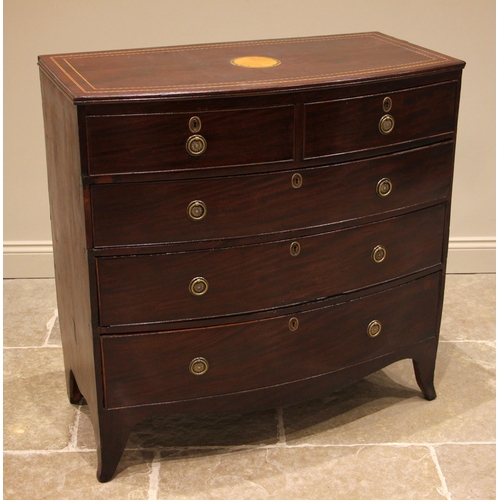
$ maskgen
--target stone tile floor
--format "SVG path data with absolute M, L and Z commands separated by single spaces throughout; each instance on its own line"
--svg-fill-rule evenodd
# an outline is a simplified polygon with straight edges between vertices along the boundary
M 430 402 L 423 400 L 415 383 L 411 360 L 401 361 L 331 396 L 294 406 L 254 414 L 200 417 L 178 416 L 151 420 L 134 429 L 114 480 L 105 484 L 97 483 L 95 443 L 86 407 L 73 407 L 66 399 L 60 339 L 53 280 L 4 280 L 4 499 L 118 499 L 123 500 L 204 499 L 369 500 L 444 499 L 495 499 L 495 275 L 448 275 L 436 377 L 437 400 Z

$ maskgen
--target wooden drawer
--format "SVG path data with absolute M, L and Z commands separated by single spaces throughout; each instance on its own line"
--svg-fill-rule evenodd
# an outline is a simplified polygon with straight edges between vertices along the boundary
M 454 143 L 444 143 L 407 152 L 333 166 L 305 169 L 289 172 L 173 182 L 131 183 L 111 185 L 95 185 L 91 187 L 94 246 L 99 247 L 232 238 L 265 233 L 271 233 L 329 224 L 379 213 L 448 197 L 451 190 Z M 188 205 L 202 200 L 207 209 L 202 219 L 194 220 L 188 216 Z M 380 179 L 389 178 L 393 189 L 388 196 L 378 196 L 376 189 Z M 300 173 L 302 185 L 298 188 L 293 185 L 291 177 Z
M 97 272 L 101 325 L 106 326 L 188 320 L 250 312 L 310 301 L 364 287 L 411 273 L 441 263 L 446 205 L 438 205 L 430 208 L 380 222 L 298 239 L 300 254 L 292 256 L 293 240 L 282 240 L 264 244 L 165 254 L 97 258 Z M 191 281 L 201 277 L 209 283 L 205 294 L 196 296 L 189 289 Z M 372 250 L 380 244 L 386 248 L 386 259 L 376 264 L 372 258 Z
M 389 290 L 345 303 L 292 315 L 298 322 L 298 329 L 291 331 L 289 325 L 291 316 L 281 316 L 264 320 L 206 328 L 139 335 L 101 337 L 106 404 L 108 408 L 147 404 L 210 396 L 292 382 L 330 372 L 377 357 L 436 335 L 436 316 L 439 300 L 440 272 Z M 190 372 L 191 361 L 199 356 L 208 362 L 208 372 L 197 377 Z M 375 320 L 381 323 L 381 331 L 375 338 L 367 334 L 368 325 Z
M 453 133 L 455 127 L 457 88 L 455 81 L 401 91 L 325 102 L 312 103 L 305 105 L 305 132 L 304 157 L 309 158 L 327 156 L 377 148 L 424 138 Z M 380 121 L 389 114 L 395 122 L 392 132 L 385 134 L 379 130 Z M 388 97 L 392 102 L 389 110 L 384 109 L 384 101 Z
M 88 154 L 90 175 L 117 173 L 148 172 L 236 165 L 285 161 L 293 159 L 294 134 L 294 106 L 289 106 L 252 109 L 187 113 L 175 113 L 135 115 L 117 115 L 91 116 L 87 118 Z M 206 141 L 206 151 L 198 156 L 188 154 L 187 145 L 189 138 L 200 134 Z M 202 129 L 190 128 L 190 121 L 194 116 L 198 117 Z

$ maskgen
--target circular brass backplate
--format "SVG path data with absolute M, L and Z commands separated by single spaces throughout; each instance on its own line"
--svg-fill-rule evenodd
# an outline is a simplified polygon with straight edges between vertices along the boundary
M 203 219 L 207 214 L 207 206 L 203 201 L 199 200 L 195 200 L 190 202 L 187 208 L 187 214 L 190 219 L 194 221 L 199 221 Z
M 248 68 L 268 68 L 277 66 L 281 64 L 280 60 L 271 57 L 261 56 L 243 56 L 245 57 L 240 57 L 230 60 L 231 64 L 239 67 Z
M 205 294 L 208 290 L 208 286 L 209 286 L 208 282 L 205 278 L 201 277 L 196 277 L 191 280 L 191 281 L 189 285 L 189 290 L 192 295 L 197 296 L 201 296 Z
M 203 136 L 199 135 L 191 135 L 187 140 L 186 145 L 186 149 L 189 154 L 193 156 L 198 156 L 204 153 L 207 147 L 207 142 Z
M 387 135 L 393 131 L 395 125 L 395 121 L 393 117 L 388 114 L 383 116 L 380 120 L 379 125 L 379 130 L 383 135 Z
M 392 189 L 392 182 L 387 178 L 382 178 L 377 184 L 376 189 L 377 195 L 381 197 L 385 197 L 389 195 L 391 193 Z
M 383 262 L 386 257 L 386 248 L 381 245 L 377 245 L 372 251 L 372 256 L 371 254 L 372 259 L 375 263 L 379 263 Z
M 190 372 L 194 375 L 201 375 L 205 374 L 208 370 L 209 366 L 208 362 L 205 358 L 201 357 L 197 357 L 192 360 L 189 366 L 189 368 Z
M 372 338 L 376 337 L 381 333 L 382 327 L 381 322 L 377 320 L 372 320 L 369 324 L 367 328 L 367 332 L 368 336 Z

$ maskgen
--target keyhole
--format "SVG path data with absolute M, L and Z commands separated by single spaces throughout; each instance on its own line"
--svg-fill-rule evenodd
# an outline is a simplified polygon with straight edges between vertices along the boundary
M 199 117 L 195 116 L 193 116 L 189 121 L 189 127 L 190 131 L 194 133 L 198 133 L 201 129 L 201 121 Z
M 293 188 L 300 188 L 302 185 L 303 180 L 301 174 L 297 173 L 296 173 L 292 175 L 292 179 L 291 180 Z
M 290 254 L 295 257 L 299 255 L 301 248 L 299 243 L 297 242 L 293 242 L 290 246 Z

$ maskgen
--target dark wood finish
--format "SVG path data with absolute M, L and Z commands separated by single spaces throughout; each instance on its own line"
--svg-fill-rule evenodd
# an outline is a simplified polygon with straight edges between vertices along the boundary
M 197 168 L 202 169 L 206 167 L 287 161 L 293 160 L 294 132 L 294 106 L 281 107 L 271 107 L 259 109 L 237 109 L 228 111 L 169 114 L 110 116 L 92 116 L 87 118 L 87 126 L 89 146 L 89 174 L 140 172 Z M 202 156 L 191 156 L 186 149 L 186 143 L 189 137 L 193 135 L 189 128 L 189 120 L 194 116 L 198 117 L 202 124 L 199 134 L 207 140 L 207 150 Z
M 401 208 L 447 199 L 451 191 L 454 145 L 451 141 L 428 147 L 362 161 L 269 174 L 262 174 L 187 181 L 93 185 L 91 191 L 94 245 L 98 247 L 180 242 L 242 237 L 257 234 L 287 232 L 303 228 L 324 226 L 377 214 L 384 214 Z M 187 215 L 187 206 L 193 200 L 202 200 L 207 206 L 207 215 L 201 221 L 191 221 Z M 390 196 L 381 197 L 376 194 L 377 183 L 383 178 L 389 178 L 394 186 Z M 292 186 L 292 176 L 296 172 L 302 176 L 302 185 L 299 189 Z M 351 204 L 353 198 L 363 203 Z
M 442 254 L 445 209 L 443 205 L 430 208 L 393 219 L 329 233 L 296 239 L 301 246 L 300 255 L 292 257 L 290 247 L 294 240 L 212 250 L 124 257 L 105 257 L 97 259 L 97 267 L 101 326 L 162 322 L 246 313 L 314 300 L 369 286 L 425 269 L 441 262 Z M 208 279 L 209 287 L 205 295 L 193 296 L 189 291 L 189 284 L 192 279 L 200 276 Z M 384 245 L 388 254 L 382 263 L 373 262 L 371 255 L 376 245 Z
M 100 424 L 99 413 L 102 409 L 102 389 L 100 389 L 100 357 L 94 355 L 99 346 L 94 343 L 91 322 L 91 284 L 86 252 L 86 226 L 83 193 L 81 189 L 81 177 L 78 138 L 78 120 L 77 109 L 42 72 L 41 81 L 46 141 L 46 150 L 54 260 L 58 311 L 61 332 L 68 397 L 73 404 L 81 402 L 84 397 L 89 407 L 97 443 L 99 443 L 99 430 Z
M 180 400 L 257 389 L 278 384 L 288 383 L 324 374 L 377 357 L 436 335 L 435 315 L 437 311 L 439 275 L 435 274 L 406 285 L 345 303 L 292 315 L 300 321 L 297 331 L 290 331 L 289 322 L 291 315 L 268 319 L 201 329 L 169 331 L 159 334 L 112 336 L 102 337 L 103 361 L 106 376 L 106 406 L 110 408 Z M 189 371 L 190 361 L 200 355 L 209 361 L 209 368 L 205 376 L 194 376 Z M 370 338 L 367 334 L 367 326 L 373 319 L 382 322 L 382 330 L 378 337 Z
M 383 79 L 463 68 L 463 62 L 392 37 L 375 32 L 276 40 L 266 40 L 129 50 L 52 55 L 40 57 L 40 65 L 56 80 L 61 81 L 61 88 L 76 102 L 101 102 L 107 100 L 143 99 L 214 94 L 226 92 L 265 92 L 325 85 L 339 85 L 354 81 L 364 81 L 376 78 Z M 269 68 L 238 68 L 230 63 L 235 57 L 256 56 L 277 58 L 282 64 Z
M 462 61 L 377 33 L 44 56 L 39 57 L 46 133 L 48 174 L 59 312 L 69 401 L 88 404 L 98 451 L 98 480 L 112 479 L 132 427 L 145 418 L 164 413 L 254 411 L 322 396 L 403 358 L 412 358 L 417 382 L 426 399 L 436 397 L 433 381 L 443 296 L 455 141 Z M 188 154 L 185 143 L 195 132 L 207 139 L 207 149 L 200 157 Z M 205 202 L 209 211 L 202 221 L 188 219 L 187 205 L 196 199 Z M 251 68 L 234 65 L 235 58 L 259 56 L 280 64 Z M 189 280 L 200 275 L 209 281 L 208 293 L 197 298 L 189 293 Z M 208 373 L 198 376 L 189 373 L 189 362 L 200 355 L 209 361 Z M 388 135 L 381 134 L 377 124 L 386 112 L 395 118 L 395 129 Z M 389 178 L 393 189 L 387 197 L 378 196 L 375 189 L 381 178 Z M 386 247 L 387 259 L 377 265 L 370 256 L 376 244 Z M 382 333 L 373 339 L 367 335 L 367 326 L 374 318 L 382 323 Z M 201 119 L 201 131 L 193 132 L 188 126 L 192 115 Z M 299 242 L 302 250 L 295 257 L 290 254 L 291 242 Z M 303 185 L 294 188 L 290 179 L 299 172 Z M 393 99 L 390 112 L 381 107 L 385 96 Z M 300 321 L 298 330 L 288 327 L 292 316 Z
M 458 83 L 452 82 L 396 92 L 387 93 L 328 102 L 311 103 L 305 106 L 305 158 L 342 154 L 352 151 L 363 150 L 412 141 L 427 137 L 439 136 L 453 131 L 455 120 L 455 106 Z M 379 132 L 379 121 L 388 114 L 395 119 L 394 131 L 386 135 Z M 383 99 L 389 96 L 393 104 L 388 112 L 383 109 Z

